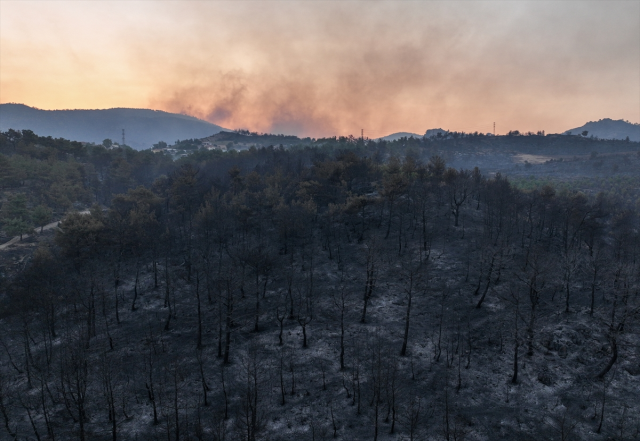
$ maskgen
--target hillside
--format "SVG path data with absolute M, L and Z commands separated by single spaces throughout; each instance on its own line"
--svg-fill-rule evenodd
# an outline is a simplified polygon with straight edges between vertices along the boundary
M 452 137 L 375 142 L 343 137 L 312 141 L 301 148 L 234 148 L 245 141 L 273 135 L 235 133 L 220 141 L 234 142 L 232 152 L 201 148 L 174 162 L 167 154 L 121 148 L 111 149 L 23 133 L 0 133 L 0 184 L 4 192 L 0 217 L 7 235 L 28 234 L 1 247 L 0 257 L 0 439 L 169 440 L 439 440 L 639 439 L 640 375 L 639 219 L 637 215 L 640 161 L 638 143 L 567 136 Z M 558 177 L 587 172 L 611 189 L 604 194 L 578 193 L 551 180 L 513 185 L 503 175 L 448 167 L 465 158 L 477 166 L 503 157 L 506 172 L 545 175 L 557 168 Z M 521 151 L 550 151 L 552 147 L 593 153 L 544 160 Z
M 173 142 L 179 139 L 202 138 L 226 130 L 220 126 L 189 116 L 145 109 L 137 109 L 119 108 L 99 110 L 42 110 L 19 104 L 0 104 L 0 131 L 30 129 L 42 136 L 71 139 L 80 141 L 100 143 L 107 138 L 117 142 L 121 140 L 123 128 L 125 130 L 126 144 L 138 150 L 149 148 L 159 141 Z
M 404 137 L 409 138 L 409 137 L 420 138 L 423 136 L 421 135 L 409 132 L 397 132 L 380 138 L 378 138 L 378 140 L 391 141 L 395 141 Z
M 632 141 L 640 141 L 640 124 L 636 124 L 621 120 L 614 120 L 607 118 L 596 121 L 592 121 L 588 122 L 582 126 L 568 130 L 563 133 L 577 135 L 585 131 L 589 131 L 587 136 L 592 136 L 604 139 L 626 139 L 627 136 Z
M 260 134 L 243 130 L 232 132 L 220 132 L 201 140 L 214 145 L 232 145 L 235 149 L 240 150 L 253 146 L 258 147 L 278 146 L 280 145 L 288 147 L 295 145 L 305 145 L 311 143 L 311 138 L 304 138 L 302 139 L 292 135 L 272 134 Z
M 440 128 L 436 128 L 434 129 L 429 129 L 426 131 L 424 136 L 428 138 L 431 137 L 436 136 L 439 134 L 442 136 L 447 135 L 445 134 L 451 133 L 447 130 L 444 130 Z
M 548 188 L 525 194 L 502 177 L 449 169 L 441 157 L 385 156 L 380 142 L 347 149 L 337 146 L 332 154 L 326 146 L 295 149 L 263 148 L 230 153 L 202 150 L 179 161 L 146 166 L 149 160 L 167 156 L 98 147 L 76 152 L 77 160 L 103 166 L 104 176 L 88 182 L 120 192 L 87 213 L 69 213 L 56 229 L 27 238 L 38 249 L 26 258 L 16 244 L 1 253 L 13 275 L 0 286 L 0 439 L 117 440 L 380 440 L 638 440 L 640 403 L 639 216 L 607 197 L 591 198 Z M 31 144 L 34 157 L 75 163 L 70 154 L 54 155 L 23 136 L 20 140 L 7 139 L 4 145 L 24 153 Z M 17 194 L 3 210 L 8 220 L 20 215 Z M 126 177 L 124 161 L 141 165 L 138 173 Z M 425 153 L 441 144 L 422 140 Z M 140 175 L 142 187 L 128 179 Z M 14 153 L 6 161 L 24 156 Z

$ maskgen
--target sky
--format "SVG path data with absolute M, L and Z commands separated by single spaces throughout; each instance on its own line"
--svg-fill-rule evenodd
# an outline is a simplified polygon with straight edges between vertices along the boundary
M 228 128 L 316 137 L 365 133 L 370 139 L 401 131 L 423 134 L 428 128 L 491 132 L 495 121 L 497 135 L 511 130 L 561 132 L 604 117 L 640 122 L 640 2 L 636 1 L 326 1 L 123 1 L 64 1 L 0 0 L 0 103 L 21 103 L 43 109 L 149 108 L 192 115 Z

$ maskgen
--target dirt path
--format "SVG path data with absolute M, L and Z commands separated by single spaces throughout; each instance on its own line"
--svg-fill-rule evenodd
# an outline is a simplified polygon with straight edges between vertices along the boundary
M 20 236 L 16 236 L 4 244 L 0 245 L 0 250 L 3 250 L 18 242 L 20 242 Z M 54 228 L 56 228 L 60 222 L 61 221 L 55 221 L 57 222 L 53 222 L 46 225 L 42 228 L 44 230 L 48 230 Z M 27 234 L 23 234 L 23 239 L 30 237 L 31 236 Z M 34 231 L 38 230 L 41 228 L 35 228 Z
M 20 236 L 16 236 L 4 244 L 0 245 L 0 250 L 3 250 L 21 241 Z M 61 221 L 55 221 L 44 226 L 41 230 L 49 230 L 57 227 Z M 90 214 L 89 210 L 85 210 L 79 213 L 82 214 Z M 31 236 L 27 234 L 23 234 L 22 238 L 25 239 Z M 40 230 L 39 226 L 38 228 L 34 228 L 34 232 Z

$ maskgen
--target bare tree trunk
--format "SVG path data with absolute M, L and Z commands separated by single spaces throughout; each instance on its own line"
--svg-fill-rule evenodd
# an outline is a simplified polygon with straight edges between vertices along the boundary
M 596 433 L 600 434 L 601 432 L 604 419 L 604 417 L 606 398 L 607 382 L 603 381 L 603 393 L 601 411 L 600 419 L 598 429 L 597 427 Z
M 401 356 L 405 356 L 407 347 L 409 333 L 410 319 L 412 299 L 413 282 L 414 274 L 412 270 L 409 277 L 409 287 L 407 291 L 407 306 L 405 322 L 404 334 L 402 347 L 400 353 Z
M 363 306 L 361 319 L 361 323 L 365 323 L 368 303 L 373 293 L 376 283 L 375 253 L 374 245 L 370 245 L 367 253 L 366 272 L 366 278 L 364 294 L 363 299 Z
M 256 296 L 255 313 L 254 332 L 259 332 L 259 327 L 260 305 L 260 293 L 259 276 L 259 272 L 256 268 L 256 278 L 255 282 L 256 288 L 256 292 L 255 294 Z
M 610 337 L 612 350 L 612 354 L 611 358 L 603 370 L 596 376 L 600 379 L 603 379 L 613 366 L 616 362 L 618 357 L 618 348 L 616 338 L 615 336 Z
M 488 271 L 485 287 L 481 297 L 478 302 L 476 306 L 477 309 L 481 308 L 482 304 L 484 301 L 489 289 L 491 282 L 491 278 L 495 260 L 496 256 L 495 252 L 491 259 L 490 265 Z
M 341 319 L 340 326 L 341 333 L 340 336 L 340 369 L 343 371 L 345 368 L 344 358 L 345 352 L 345 346 L 344 339 L 345 335 L 344 318 L 344 292 L 343 295 L 341 312 L 340 321 Z
M 5 429 L 11 438 L 17 441 L 17 433 L 11 429 L 9 416 L 7 410 L 6 404 L 4 400 L 5 396 L 4 385 L 4 379 L 0 376 L 0 414 L 2 414 Z
M 178 372 L 177 367 L 174 367 L 173 372 L 174 387 L 173 394 L 173 405 L 175 424 L 175 439 L 180 441 L 180 421 L 179 417 L 178 394 Z
M 139 260 L 137 260 L 136 263 L 136 276 L 134 286 L 134 296 L 131 307 L 131 311 L 136 311 L 137 307 L 136 308 L 136 303 L 138 295 L 138 291 L 139 273 L 140 270 L 139 265 Z
M 224 373 L 224 366 L 221 366 L 221 381 L 222 387 L 225 406 L 224 417 L 224 421 L 228 420 L 229 416 L 228 415 L 228 410 L 229 404 Z
M 114 270 L 114 291 L 115 305 L 115 309 L 116 323 L 120 325 L 119 308 L 119 300 L 118 293 L 119 279 L 118 270 Z
M 201 308 L 200 285 L 200 273 L 196 268 L 196 288 L 195 288 L 197 304 L 197 317 L 198 321 L 197 338 L 197 344 L 196 346 L 198 351 L 202 349 L 202 312 Z
M 330 403 L 330 412 L 332 424 L 333 432 L 333 438 L 337 438 L 337 426 L 336 421 L 334 415 L 332 403 Z
M 285 395 L 286 397 L 286 391 L 284 381 L 284 354 L 282 350 L 280 352 L 279 374 L 280 380 L 281 402 L 282 407 L 286 404 Z
M 152 355 L 153 354 L 149 353 L 148 364 L 149 373 L 148 378 L 148 382 L 144 384 L 148 393 L 148 397 L 153 409 L 154 425 L 158 425 L 159 423 L 158 418 L 156 398 L 153 377 L 153 360 Z
M 227 293 L 226 306 L 225 329 L 225 343 L 224 360 L 224 364 L 229 364 L 230 359 L 229 355 L 231 339 L 232 317 L 233 307 L 233 295 L 231 286 L 229 281 L 227 281 Z
M 283 346 L 283 328 L 284 320 L 286 315 L 283 311 L 282 317 L 281 315 L 280 317 L 279 308 L 277 308 L 276 313 L 276 318 L 279 324 L 279 332 L 278 336 L 279 340 L 279 346 Z
M 202 357 L 202 351 L 198 350 L 196 352 L 199 369 L 203 391 L 204 406 L 208 406 L 208 392 L 210 389 L 207 384 L 204 372 L 204 365 Z
M 438 340 L 435 346 L 435 362 L 439 362 L 442 350 L 441 349 L 442 332 L 443 328 L 444 316 L 444 305 L 446 293 L 443 290 L 441 298 L 441 307 L 439 324 L 438 333 Z
M 519 346 L 518 323 L 518 312 L 517 301 L 516 303 L 515 322 L 514 329 L 515 333 L 514 338 L 514 350 L 513 371 L 513 375 L 510 383 L 516 384 L 518 375 L 518 356 Z
M 591 284 L 591 289 L 590 310 L 590 316 L 593 316 L 595 303 L 595 297 L 597 282 L 598 267 L 594 260 L 592 263 L 593 276 Z

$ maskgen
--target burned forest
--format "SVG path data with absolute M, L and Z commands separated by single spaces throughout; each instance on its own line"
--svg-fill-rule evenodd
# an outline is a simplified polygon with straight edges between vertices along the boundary
M 61 219 L 54 229 L 32 224 L 20 258 L 4 257 L 0 303 L 0 440 L 275 440 L 617 440 L 640 439 L 640 233 L 636 200 L 598 192 L 587 193 L 546 182 L 526 188 L 514 184 L 506 172 L 473 165 L 474 160 L 491 161 L 472 148 L 483 143 L 533 142 L 534 137 L 448 140 L 404 139 L 391 143 L 341 138 L 303 146 L 254 148 L 241 152 L 197 152 L 176 161 L 159 154 L 49 140 L 26 132 L 28 139 L 15 132 L 2 135 L 1 180 L 7 195 L 3 210 L 22 206 L 33 222 L 37 205 L 52 211 L 42 224 Z M 576 140 L 577 144 L 592 142 L 580 163 L 590 167 L 611 145 L 632 149 L 621 171 L 633 176 L 640 160 L 638 144 Z M 571 161 L 547 161 L 546 165 L 521 165 L 518 174 L 538 167 L 557 168 Z

